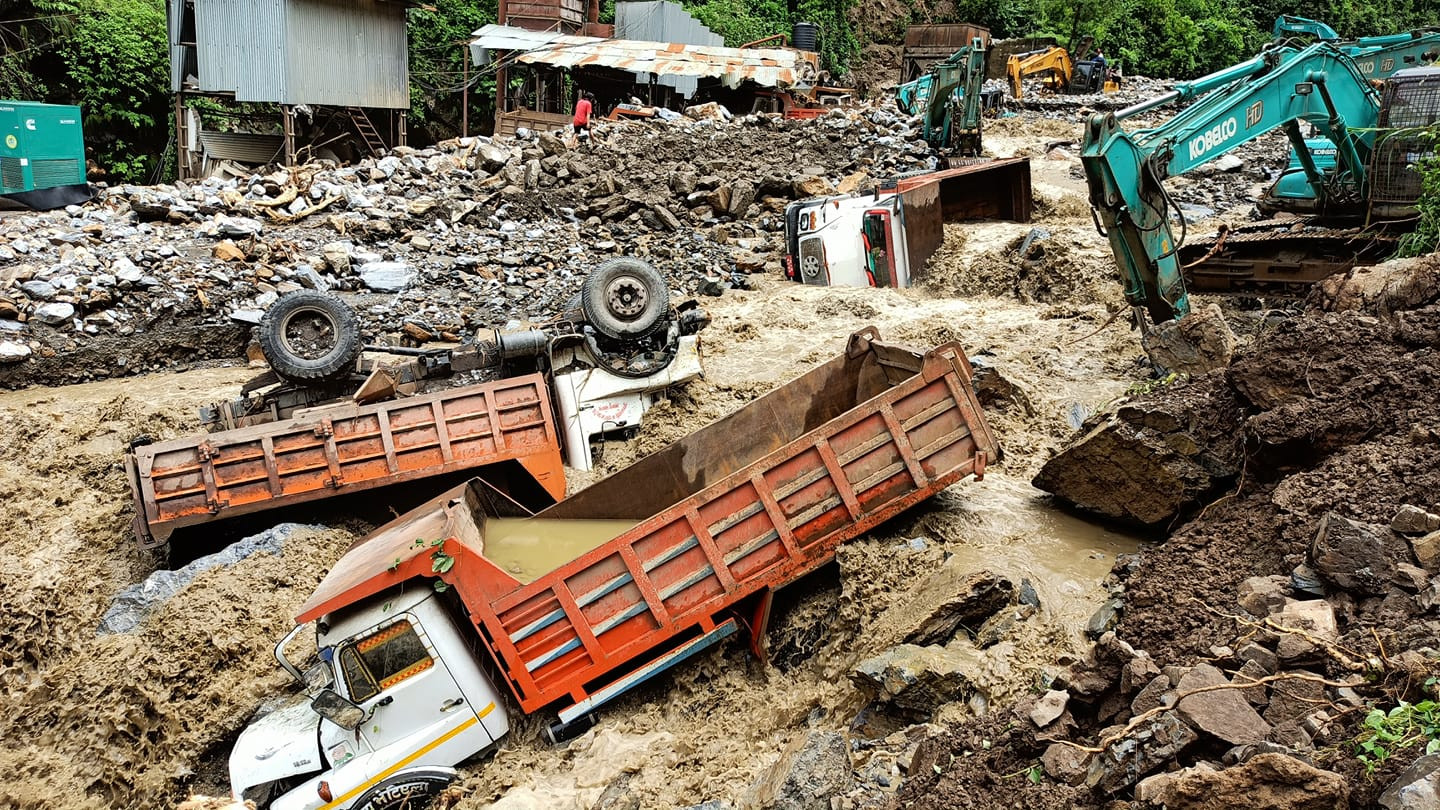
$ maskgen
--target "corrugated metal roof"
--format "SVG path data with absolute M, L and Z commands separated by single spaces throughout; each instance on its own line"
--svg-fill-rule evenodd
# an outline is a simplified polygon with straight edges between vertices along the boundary
M 747 80 L 769 87 L 787 87 L 796 85 L 809 67 L 797 51 L 782 49 L 748 49 L 629 40 L 624 40 L 533 32 L 496 25 L 488 25 L 473 34 L 472 51 L 478 58 L 484 50 L 520 50 L 516 60 L 522 63 L 536 63 L 568 68 L 601 66 L 665 76 L 686 76 L 718 78 L 731 87 Z

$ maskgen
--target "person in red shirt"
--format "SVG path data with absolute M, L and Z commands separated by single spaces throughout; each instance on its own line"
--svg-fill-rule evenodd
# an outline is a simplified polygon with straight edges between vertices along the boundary
M 589 91 L 583 93 L 577 104 L 572 122 L 577 141 L 587 141 L 590 136 L 594 97 Z

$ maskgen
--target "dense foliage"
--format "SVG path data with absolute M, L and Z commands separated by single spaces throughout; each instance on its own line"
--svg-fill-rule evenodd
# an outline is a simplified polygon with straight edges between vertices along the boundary
M 733 46 L 792 30 L 797 21 L 818 24 L 824 67 L 841 76 L 858 63 L 867 44 L 898 43 L 909 23 L 970 22 L 989 27 L 995 37 L 1052 36 L 1065 45 L 1089 35 L 1130 73 L 1187 78 L 1232 64 L 1266 44 L 1276 15 L 1295 12 L 1326 21 L 1345 37 L 1400 31 L 1433 23 L 1434 0 L 1314 0 L 1304 5 L 1288 0 L 882 0 L 680 0 L 685 7 Z M 165 0 L 0 0 L 0 97 L 82 104 L 92 162 L 113 177 L 128 180 L 152 177 L 171 138 Z M 467 82 L 464 42 L 472 31 L 496 19 L 497 0 L 436 0 L 410 9 L 412 105 L 411 130 L 416 141 L 453 136 L 461 130 L 461 89 Z M 469 71 L 471 131 L 480 130 L 493 113 L 493 75 L 473 70 Z M 613 18 L 614 0 L 603 0 L 604 20 Z

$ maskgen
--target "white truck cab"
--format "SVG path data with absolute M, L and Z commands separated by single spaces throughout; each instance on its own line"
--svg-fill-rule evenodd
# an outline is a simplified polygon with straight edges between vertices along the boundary
M 441 598 L 427 583 L 412 583 L 408 591 L 382 594 L 316 621 L 319 662 L 303 676 L 309 687 L 306 692 L 244 729 L 231 754 L 229 767 L 234 797 L 278 810 L 314 810 L 321 808 L 396 810 L 433 795 L 454 779 L 453 766 L 489 748 L 510 730 L 503 699 L 481 669 L 477 652 L 440 602 Z M 284 648 L 298 634 L 294 631 L 275 648 L 282 666 L 298 677 L 300 671 L 284 657 Z
M 790 204 L 786 210 L 787 240 L 794 243 L 787 247 L 787 274 L 794 280 L 811 285 L 907 287 L 911 284 L 903 209 L 899 194 L 890 192 L 871 195 L 850 195 L 799 201 Z

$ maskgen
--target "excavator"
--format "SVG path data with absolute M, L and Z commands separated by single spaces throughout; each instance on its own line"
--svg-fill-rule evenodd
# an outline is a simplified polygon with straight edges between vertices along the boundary
M 1012 55 L 1008 58 L 1006 68 L 1012 95 L 1015 99 L 1023 98 L 1023 81 L 1026 77 L 1039 76 L 1046 87 L 1055 92 L 1085 93 L 1114 92 L 1119 84 L 1109 76 L 1098 59 L 1085 59 L 1094 40 L 1087 35 L 1073 51 L 1056 46 Z
M 1190 310 L 1185 270 L 1198 290 L 1250 292 L 1301 288 L 1333 272 L 1388 256 L 1400 231 L 1413 224 L 1420 187 L 1416 163 L 1436 153 L 1425 133 L 1440 120 L 1440 67 L 1407 67 L 1374 84 L 1361 67 L 1368 59 L 1387 59 L 1405 48 L 1393 42 L 1378 46 L 1323 40 L 1301 46 L 1286 38 L 1241 63 L 1178 86 L 1168 93 L 1115 112 L 1093 114 L 1085 124 L 1082 159 L 1096 226 L 1112 245 L 1128 300 L 1141 327 L 1183 317 Z M 1300 197 L 1286 199 L 1273 186 L 1265 201 L 1272 210 L 1303 213 L 1216 238 L 1193 262 L 1182 250 L 1186 225 L 1164 183 L 1275 129 L 1284 129 L 1292 145 L 1306 189 Z M 1128 132 L 1120 124 L 1128 118 L 1174 103 L 1193 102 L 1171 119 L 1155 127 Z M 1300 125 L 1309 124 L 1335 149 L 1334 164 L 1322 169 L 1307 147 Z M 1178 238 L 1172 225 L 1172 211 L 1180 227 Z
M 946 59 L 933 65 L 926 74 L 897 88 L 897 105 L 906 115 L 922 115 L 922 137 L 936 152 L 949 156 L 964 158 L 978 157 L 981 153 L 982 103 L 982 86 L 985 74 L 985 47 L 982 39 L 974 38 L 970 44 L 961 48 Z

